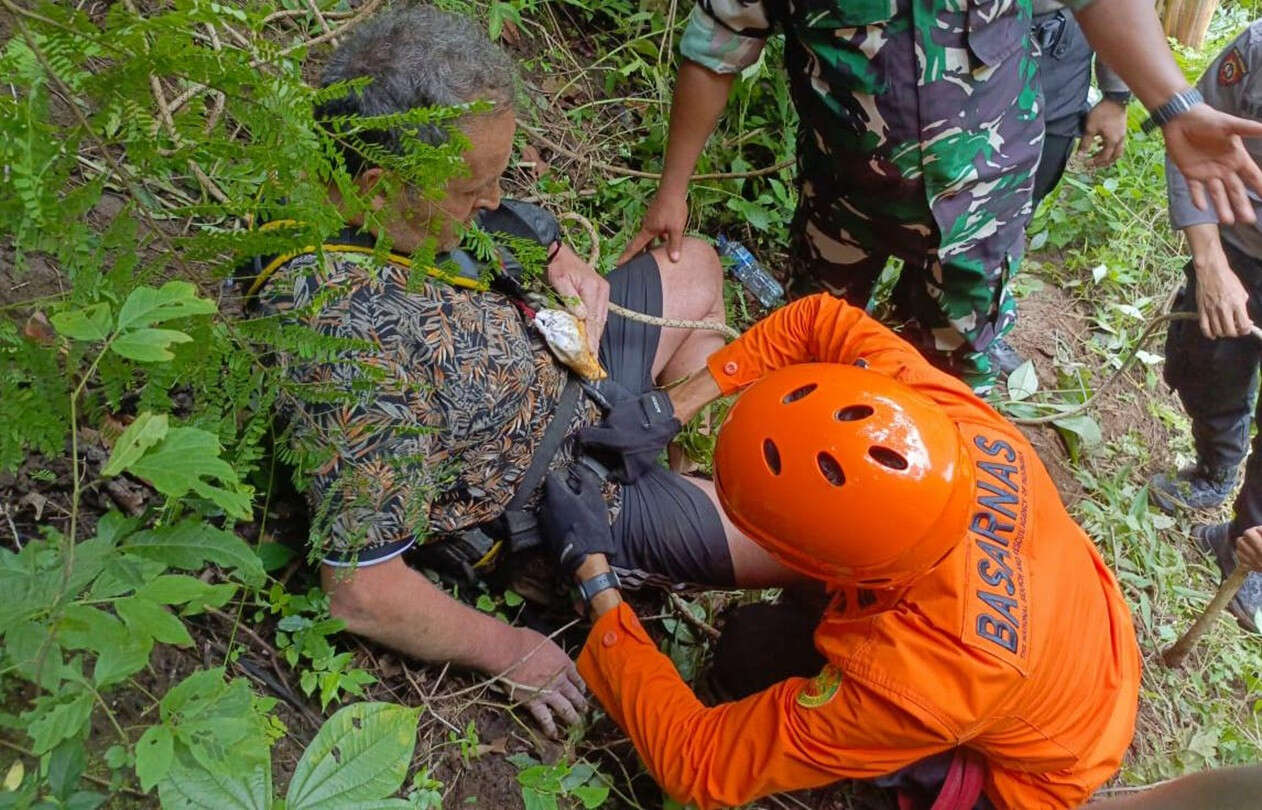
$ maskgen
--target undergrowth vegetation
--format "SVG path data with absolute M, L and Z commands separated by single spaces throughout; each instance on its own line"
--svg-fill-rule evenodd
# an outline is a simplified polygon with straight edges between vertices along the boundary
M 270 352 L 330 358 L 355 347 L 265 319 L 244 321 L 234 268 L 248 258 L 311 244 L 341 221 L 325 192 L 333 183 L 352 207 L 364 207 L 339 155 L 348 144 L 428 190 L 461 170 L 459 138 L 439 148 L 410 140 L 403 156 L 381 155 L 362 134 L 377 127 L 444 123 L 459 111 L 433 110 L 368 121 L 315 123 L 314 105 L 346 88 L 315 91 L 309 82 L 329 44 L 381 1 L 287 0 L 67 3 L 0 0 L 6 36 L 0 62 L 0 342 L 0 489 L 8 493 L 0 522 L 0 808 L 146 806 L 235 808 L 436 807 L 463 803 L 450 775 L 486 762 L 505 764 L 524 807 L 663 806 L 623 738 L 580 728 L 561 746 L 545 744 L 524 725 L 480 729 L 478 708 L 504 709 L 475 682 L 428 677 L 345 636 L 300 557 L 273 537 L 292 516 L 279 507 L 290 473 L 320 462 L 318 445 L 285 455 L 288 437 L 272 416 L 287 398 L 330 396 L 293 386 L 267 361 Z M 1181 674 L 1162 670 L 1154 655 L 1181 631 L 1217 585 L 1210 564 L 1185 548 L 1187 524 L 1149 511 L 1144 481 L 1157 468 L 1189 457 L 1186 421 L 1160 381 L 1161 347 L 1155 342 L 1103 407 L 1143 416 L 1147 428 L 1084 416 L 1058 426 L 1081 496 L 1072 507 L 1118 572 L 1135 616 L 1146 664 L 1140 727 L 1122 778 L 1132 784 L 1262 757 L 1262 687 L 1257 643 L 1224 621 Z M 640 222 L 661 163 L 678 40 L 690 6 L 669 0 L 440 0 L 439 6 L 479 16 L 521 62 L 526 102 L 509 184 L 514 195 L 591 219 L 598 235 L 571 234 L 607 271 Z M 1084 332 L 1046 348 L 1056 383 L 1014 379 L 1002 407 L 1024 416 L 1083 401 L 1124 358 L 1148 319 L 1163 312 L 1181 276 L 1183 246 L 1167 227 L 1161 140 L 1139 134 L 1136 105 L 1127 153 L 1117 167 L 1094 175 L 1074 172 L 1035 216 L 1021 292 L 1032 297 L 1054 287 L 1076 303 Z M 740 239 L 774 269 L 788 250 L 795 118 L 775 39 L 760 62 L 746 71 L 702 160 L 690 200 L 694 232 Z M 699 672 L 707 656 L 705 626 L 728 598 L 677 599 L 655 622 L 665 648 L 688 676 Z M 1249 10 L 1231 4 L 1221 12 L 1204 53 L 1180 53 L 1190 76 L 1245 22 Z M 509 591 L 471 595 L 478 608 L 512 617 L 522 598 Z M 714 442 L 707 429 L 693 424 L 683 443 L 705 465 Z M 760 312 L 734 284 L 728 296 L 734 322 L 750 323 Z M 292 229 L 257 230 L 258 222 L 296 221 Z

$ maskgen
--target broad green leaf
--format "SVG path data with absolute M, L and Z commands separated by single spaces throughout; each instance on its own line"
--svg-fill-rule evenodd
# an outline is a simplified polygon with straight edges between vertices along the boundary
M 170 688 L 160 701 L 164 718 L 173 713 L 180 712 L 194 701 L 210 699 L 223 691 L 226 685 L 224 667 L 195 671 L 175 686 Z
M 80 692 L 68 698 L 64 695 L 57 698 L 42 698 L 36 701 L 36 708 L 22 715 L 22 720 L 26 723 L 27 732 L 33 740 L 32 751 L 39 756 L 51 750 L 63 740 L 83 734 L 87 729 L 94 704 L 92 694 Z
M 387 703 L 354 703 L 341 709 L 325 722 L 301 758 L 294 772 L 286 799 L 288 810 L 337 810 L 358 805 L 375 806 L 399 790 L 406 776 L 415 743 L 420 710 Z
M 1011 373 L 1007 380 L 1007 389 L 1010 398 L 1015 401 L 1022 401 L 1033 395 L 1038 390 L 1038 378 L 1032 361 L 1026 360 Z
M 167 282 L 160 288 L 144 286 L 138 287 L 131 292 L 118 313 L 118 330 L 123 333 L 136 327 L 147 326 L 175 318 L 216 312 L 216 305 L 211 300 L 197 298 L 197 289 L 191 282 L 174 280 Z
M 574 788 L 569 792 L 588 810 L 593 810 L 603 804 L 608 797 L 610 790 L 608 786 L 601 785 L 597 786 L 582 786 Z
M 234 570 L 244 583 L 252 587 L 261 587 L 265 578 L 261 563 L 248 544 L 236 535 L 205 523 L 190 520 L 171 526 L 140 532 L 128 538 L 123 547 L 125 551 L 158 560 L 178 569 L 200 571 L 208 562 Z
M 101 471 L 102 476 L 116 476 L 143 455 L 145 451 L 163 439 L 169 430 L 168 416 L 164 414 L 156 415 L 146 410 L 140 414 L 124 431 L 115 443 L 109 461 Z
M 1103 440 L 1101 430 L 1095 419 L 1085 413 L 1054 420 L 1053 424 L 1057 427 L 1073 433 L 1079 437 L 1085 446 L 1092 447 L 1100 444 Z
M 522 786 L 521 793 L 525 810 L 558 810 L 558 806 L 555 794 L 542 792 L 534 788 Z
M 3 651 L 8 664 L 19 675 L 51 691 L 55 691 L 60 684 L 63 665 L 62 647 L 56 639 L 50 639 L 50 629 L 46 623 L 34 621 L 22 621 L 9 628 L 5 634 Z
M 121 681 L 141 670 L 147 665 L 152 646 L 152 638 L 128 634 L 121 643 L 111 645 L 99 654 L 93 672 L 93 679 L 98 687 L 110 685 Z
M 70 740 L 61 742 L 50 754 L 48 761 L 48 783 L 56 797 L 63 800 L 68 799 L 76 787 L 86 766 L 86 755 L 82 741 Z
M 73 603 L 67 605 L 57 626 L 57 637 L 66 647 L 74 649 L 87 649 L 99 652 L 121 642 L 127 634 L 123 627 L 115 617 L 100 609 L 82 604 Z
M 250 499 L 248 494 L 240 491 L 236 473 L 228 463 L 219 457 L 220 449 L 218 438 L 213 434 L 197 428 L 180 427 L 170 429 L 162 442 L 128 467 L 132 473 L 146 480 L 162 493 L 172 497 L 180 497 L 191 491 L 213 502 L 234 517 L 245 519 L 250 516 Z M 215 486 L 209 481 L 216 481 L 224 486 Z M 258 558 L 250 551 L 250 557 Z
M 70 338 L 86 341 L 102 341 L 110 334 L 111 320 L 111 312 L 108 303 L 100 303 L 82 309 L 65 311 L 52 315 L 49 320 L 59 333 Z
M 270 764 L 248 769 L 241 769 L 226 773 L 211 773 L 186 753 L 178 753 L 166 778 L 159 783 L 159 797 L 163 810 L 269 810 L 272 804 L 272 789 Z
M 207 606 L 220 607 L 225 604 L 237 590 L 237 586 L 230 583 L 218 584 L 205 583 L 195 577 L 184 575 L 167 574 L 157 577 L 137 591 L 137 595 L 161 604 L 175 605 L 188 603 L 191 609 L 200 610 Z
M 109 797 L 103 794 L 92 791 L 78 791 L 70 796 L 66 801 L 64 806 L 65 810 L 95 810 L 103 804 Z
M 171 344 L 192 342 L 192 338 L 183 332 L 166 329 L 142 328 L 121 335 L 109 344 L 112 351 L 126 358 L 141 362 L 159 362 L 171 360 L 175 356 L 167 349 Z
M 162 724 L 149 727 L 136 744 L 136 761 L 135 770 L 143 790 L 147 792 L 167 775 L 173 762 L 174 750 L 174 736 L 169 726 Z
M 191 646 L 193 642 L 187 630 L 181 621 L 156 602 L 139 596 L 135 596 L 117 600 L 114 604 L 115 609 L 125 622 L 134 632 L 146 634 L 158 642 L 180 646 Z

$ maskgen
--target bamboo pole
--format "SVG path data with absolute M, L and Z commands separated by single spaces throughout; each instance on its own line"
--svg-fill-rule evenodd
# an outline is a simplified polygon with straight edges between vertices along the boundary
M 1172 36 L 1185 45 L 1198 49 L 1203 46 L 1209 26 L 1221 0 L 1167 0 L 1163 17 L 1164 28 L 1168 36 Z

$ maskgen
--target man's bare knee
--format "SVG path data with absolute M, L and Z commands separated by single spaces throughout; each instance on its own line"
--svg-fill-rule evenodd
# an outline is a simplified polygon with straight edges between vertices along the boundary
M 686 236 L 682 241 L 679 262 L 671 262 L 664 248 L 655 248 L 653 252 L 660 268 L 663 287 L 663 294 L 668 310 L 677 308 L 684 311 L 673 313 L 678 317 L 723 317 L 724 313 L 722 291 L 723 271 L 719 256 L 712 246 L 703 240 Z

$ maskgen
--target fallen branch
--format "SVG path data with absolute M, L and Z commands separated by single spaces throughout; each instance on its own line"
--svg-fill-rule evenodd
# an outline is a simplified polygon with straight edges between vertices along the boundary
M 618 175 L 658 180 L 662 177 L 661 173 L 632 169 L 596 160 L 573 151 L 553 141 L 537 129 L 521 123 L 521 127 L 542 145 L 558 153 L 602 171 Z M 697 181 L 748 178 L 763 176 L 775 173 L 795 165 L 795 158 L 791 158 L 769 166 L 745 171 L 693 174 L 690 180 Z
M 690 625 L 710 638 L 717 640 L 721 635 L 720 631 L 694 615 L 690 610 L 688 604 L 677 593 L 669 592 L 668 597 L 676 612 Z

